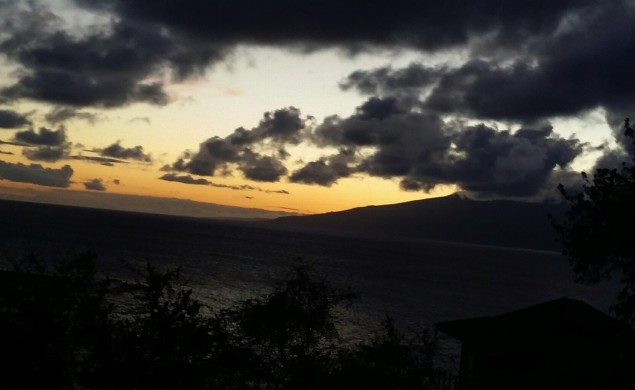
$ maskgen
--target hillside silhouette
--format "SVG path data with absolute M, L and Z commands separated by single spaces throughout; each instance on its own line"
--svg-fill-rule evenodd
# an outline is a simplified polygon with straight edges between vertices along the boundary
M 556 234 L 548 221 L 548 215 L 561 216 L 564 212 L 564 205 L 553 203 L 533 203 L 504 200 L 478 201 L 468 199 L 457 194 L 448 196 L 389 205 L 361 207 L 343 211 L 315 215 L 283 217 L 267 223 L 277 226 L 390 236 L 498 246 L 546 250 L 559 250 L 559 245 L 556 241 Z

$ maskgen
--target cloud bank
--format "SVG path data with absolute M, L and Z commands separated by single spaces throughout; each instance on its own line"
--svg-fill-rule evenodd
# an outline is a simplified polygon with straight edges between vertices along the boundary
M 547 115 L 572 115 L 601 105 L 615 110 L 635 101 L 627 58 L 633 45 L 635 10 L 632 1 L 542 0 L 530 2 L 485 0 L 443 2 L 398 0 L 369 7 L 366 2 L 325 0 L 295 3 L 281 0 L 255 3 L 247 0 L 225 1 L 171 0 L 158 2 L 149 0 L 73 0 L 76 5 L 101 17 L 101 22 L 79 31 L 64 23 L 44 1 L 0 2 L 1 25 L 0 53 L 20 69 L 16 81 L 0 90 L 4 100 L 32 99 L 70 107 L 117 107 L 139 102 L 163 106 L 172 100 L 164 88 L 173 80 L 196 77 L 243 45 L 275 46 L 303 52 L 334 47 L 352 54 L 365 51 L 410 49 L 428 54 L 462 49 L 467 60 L 459 68 L 409 69 L 392 74 L 392 80 L 376 80 L 387 88 L 416 88 L 435 83 L 438 87 L 427 103 L 438 110 L 457 109 L 480 117 L 524 119 Z
M 369 7 L 367 2 L 322 0 L 312 2 L 189 0 L 74 0 L 74 4 L 102 19 L 84 30 L 73 30 L 42 1 L 0 2 L 0 56 L 17 68 L 15 80 L 0 88 L 0 101 L 36 100 L 60 107 L 46 115 L 49 123 L 60 123 L 71 118 L 91 119 L 78 110 L 84 107 L 110 108 L 139 103 L 163 106 L 173 101 L 167 90 L 172 83 L 198 77 L 243 45 L 276 46 L 300 53 L 334 48 L 351 55 L 362 52 L 412 50 L 424 56 L 454 52 L 462 53 L 460 60 L 437 65 L 415 62 L 403 68 L 384 67 L 357 70 L 340 81 L 341 90 L 360 93 L 365 101 L 349 116 L 330 116 L 318 122 L 293 106 L 265 113 L 257 127 L 236 129 L 227 137 L 211 137 L 162 170 L 169 172 L 162 179 L 197 185 L 210 185 L 208 179 L 195 179 L 191 176 L 222 176 L 237 173 L 255 182 L 290 182 L 330 186 L 352 175 L 367 175 L 399 180 L 404 191 L 429 191 L 440 185 L 453 184 L 483 196 L 535 197 L 556 181 L 570 176 L 570 163 L 584 152 L 585 144 L 575 138 L 561 138 L 549 124 L 553 118 L 578 116 L 602 108 L 621 148 L 607 151 L 598 164 L 609 164 L 633 154 L 633 146 L 624 140 L 619 130 L 624 117 L 635 112 L 635 82 L 628 59 L 635 44 L 635 4 L 628 0 L 541 0 L 530 2 L 489 0 L 435 2 L 398 0 Z M 28 131 L 16 133 L 16 140 L 33 146 L 23 152 L 31 160 L 54 161 L 65 156 L 62 145 L 45 143 L 52 133 Z M 152 158 L 139 147 L 125 148 L 117 143 L 100 150 L 100 157 L 150 162 Z M 290 163 L 288 148 L 302 144 L 322 149 L 320 158 L 297 165 Z M 9 110 L 0 111 L 0 127 L 16 128 L 27 124 L 28 118 Z
M 28 183 L 52 187 L 61 187 L 65 188 L 70 186 L 71 182 L 70 180 L 73 174 L 73 170 L 69 165 L 65 165 L 61 168 L 57 169 L 53 168 L 46 168 L 39 164 L 26 165 L 19 163 L 14 164 L 2 161 L 0 161 L 0 179 L 16 182 Z
M 455 121 L 446 121 L 437 113 L 419 111 L 418 107 L 394 97 L 381 99 L 372 97 L 359 107 L 355 114 L 344 118 L 332 116 L 317 124 L 307 120 L 303 122 L 299 110 L 293 108 L 276 111 L 282 118 L 292 114 L 294 126 L 285 127 L 284 137 L 276 138 L 271 134 L 279 134 L 270 123 L 275 114 L 268 113 L 258 126 L 250 130 L 239 128 L 225 138 L 214 137 L 204 142 L 197 153 L 191 153 L 162 169 L 172 172 L 187 172 L 203 176 L 225 175 L 234 166 L 248 179 L 272 182 L 287 180 L 298 183 L 331 186 L 340 179 L 359 174 L 400 180 L 402 189 L 410 191 L 430 191 L 440 185 L 456 184 L 465 190 L 483 196 L 534 197 L 550 185 L 555 190 L 554 181 L 566 173 L 571 162 L 584 151 L 584 144 L 575 138 L 565 139 L 556 134 L 551 126 L 535 127 L 521 127 L 515 130 L 499 130 L 483 125 L 465 126 Z M 336 152 L 306 163 L 289 174 L 284 164 L 288 154 L 279 152 L 289 145 L 295 145 L 301 142 Z M 171 174 L 164 175 L 161 179 L 193 184 L 210 184 L 207 179 Z M 271 140 L 275 145 L 275 153 L 265 156 L 255 153 L 251 150 L 271 147 Z M 261 169 L 255 174 L 253 168 Z

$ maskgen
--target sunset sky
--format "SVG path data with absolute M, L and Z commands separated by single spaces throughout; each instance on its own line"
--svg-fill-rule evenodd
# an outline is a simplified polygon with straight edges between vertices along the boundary
M 0 0 L 0 198 L 119 208 L 131 199 L 129 209 L 163 197 L 275 211 L 317 213 L 373 204 L 388 204 L 448 194 L 460 190 L 475 198 L 554 199 L 556 184 L 577 185 L 579 172 L 627 160 L 633 145 L 619 133 L 624 118 L 635 113 L 635 81 L 631 60 L 635 43 L 635 2 L 626 0 L 450 1 L 396 0 L 375 5 L 363 1 L 69 0 Z

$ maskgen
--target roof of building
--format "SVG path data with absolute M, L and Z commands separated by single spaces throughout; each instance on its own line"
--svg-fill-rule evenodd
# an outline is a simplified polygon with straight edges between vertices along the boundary
M 530 342 L 535 339 L 555 338 L 565 336 L 596 336 L 600 337 L 620 333 L 630 328 L 613 318 L 582 301 L 566 297 L 496 316 L 451 321 L 439 323 L 435 326 L 441 331 L 464 342 L 505 342 L 509 340 L 523 340 Z

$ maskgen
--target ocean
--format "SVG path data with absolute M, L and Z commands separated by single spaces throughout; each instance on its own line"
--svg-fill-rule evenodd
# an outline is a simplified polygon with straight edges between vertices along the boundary
M 565 296 L 580 299 L 603 311 L 607 311 L 616 293 L 616 284 L 606 283 L 592 286 L 576 284 L 566 258 L 556 252 L 538 251 L 411 239 L 399 239 L 341 233 L 335 234 L 276 228 L 257 222 L 230 222 L 6 201 L 0 201 L 0 248 L 5 264 L 29 252 L 35 253 L 42 259 L 62 258 L 89 250 L 99 254 L 101 271 L 113 275 L 126 275 L 126 263 L 141 267 L 148 261 L 160 267 L 180 267 L 185 278 L 201 300 L 214 307 L 223 307 L 267 291 L 297 265 L 310 265 L 334 285 L 350 289 L 360 297 L 345 316 L 347 337 L 363 337 L 389 314 L 401 328 L 428 326 L 443 321 L 499 314 Z

